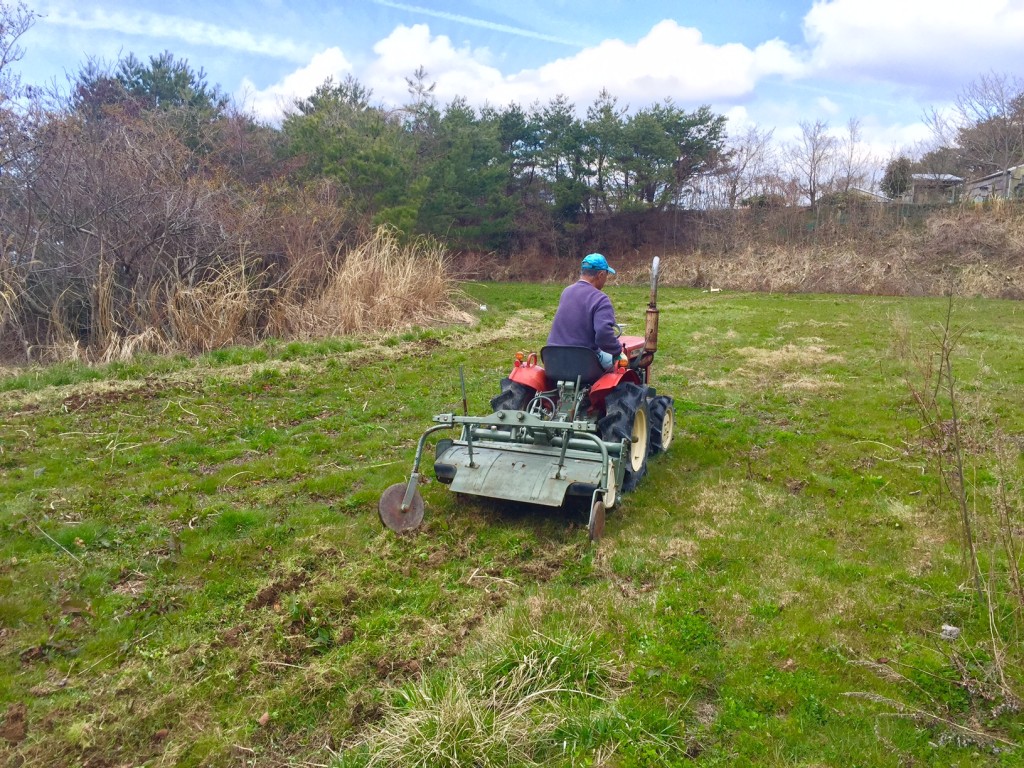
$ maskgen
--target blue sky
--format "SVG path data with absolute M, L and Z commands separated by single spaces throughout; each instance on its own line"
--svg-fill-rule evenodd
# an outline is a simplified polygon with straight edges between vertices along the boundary
M 426 68 L 441 103 L 459 94 L 475 105 L 545 102 L 562 93 L 583 112 L 603 87 L 634 109 L 669 97 L 688 110 L 707 104 L 730 119 L 730 132 L 739 133 L 752 125 L 774 130 L 781 141 L 796 135 L 799 120 L 826 120 L 838 133 L 852 117 L 860 121 L 863 141 L 879 155 L 915 145 L 930 138 L 922 119 L 928 108 L 943 109 L 966 83 L 992 71 L 1024 78 L 1024 0 L 716 0 L 592 0 L 584 3 L 565 0 L 352 0 L 333 2 L 267 0 L 191 2 L 160 0 L 26 0 L 40 18 L 21 42 L 27 51 L 19 70 L 28 84 L 61 83 L 89 58 L 110 62 L 131 51 L 142 58 L 167 50 L 205 70 L 210 80 L 264 119 L 275 121 L 292 98 L 306 96 L 329 75 L 338 80 L 349 73 L 373 89 L 375 101 L 398 105 L 407 98 L 405 79 L 419 66 Z

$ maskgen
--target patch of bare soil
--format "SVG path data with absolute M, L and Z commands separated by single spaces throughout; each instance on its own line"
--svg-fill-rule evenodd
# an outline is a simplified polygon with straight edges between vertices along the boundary
M 350 707 L 349 722 L 353 729 L 357 730 L 361 727 L 379 722 L 384 717 L 384 710 L 381 702 L 367 697 L 358 689 L 350 699 Z
M 282 580 L 273 583 L 261 589 L 255 597 L 247 603 L 247 610 L 257 610 L 278 604 L 281 596 L 299 590 L 309 582 L 309 575 L 299 570 Z
M 520 567 L 520 571 L 529 581 L 543 583 L 549 581 L 559 574 L 565 565 L 565 558 L 559 553 L 546 553 L 537 558 L 523 563 Z
M 133 401 L 147 400 L 157 396 L 166 389 L 166 385 L 150 380 L 139 382 L 106 381 L 92 384 L 91 386 L 72 393 L 62 401 L 62 410 L 71 413 Z
M 11 744 L 18 744 L 26 738 L 28 727 L 27 708 L 23 703 L 15 702 L 10 705 L 5 714 L 3 723 L 0 727 L 0 738 Z
M 241 626 L 235 626 L 226 630 L 220 635 L 219 640 L 223 646 L 233 648 L 238 647 L 241 643 L 242 637 L 245 632 L 245 628 Z
M 146 577 L 140 573 L 133 571 L 122 575 L 118 582 L 113 586 L 112 591 L 116 594 L 133 597 L 137 597 L 145 591 L 146 585 Z
M 397 681 L 410 679 L 418 676 L 421 671 L 421 667 L 420 662 L 415 659 L 396 659 L 389 657 L 381 657 L 376 663 L 376 669 L 377 677 L 382 680 Z

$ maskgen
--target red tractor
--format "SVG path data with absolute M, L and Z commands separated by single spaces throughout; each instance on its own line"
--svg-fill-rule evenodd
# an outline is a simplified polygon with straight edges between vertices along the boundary
M 460 438 L 439 440 L 435 448 L 434 475 L 457 493 L 561 507 L 568 496 L 582 496 L 590 499 L 589 533 L 592 540 L 602 536 L 606 509 L 615 506 L 619 493 L 632 490 L 646 473 L 648 456 L 667 450 L 672 440 L 675 416 L 673 398 L 657 393 L 651 381 L 651 366 L 657 347 L 658 311 L 656 305 L 659 258 L 654 258 L 644 337 L 619 335 L 626 358 L 606 373 L 591 348 L 546 346 L 539 355 L 517 353 L 509 376 L 502 381 L 501 393 L 491 400 L 492 414 L 480 418 L 449 413 L 433 416 L 437 425 L 428 429 L 419 440 L 413 471 L 408 482 L 393 485 L 380 497 L 379 512 L 383 523 L 397 532 L 417 528 L 423 517 L 423 502 L 417 488 L 420 479 L 419 468 L 427 436 L 438 430 L 461 427 Z

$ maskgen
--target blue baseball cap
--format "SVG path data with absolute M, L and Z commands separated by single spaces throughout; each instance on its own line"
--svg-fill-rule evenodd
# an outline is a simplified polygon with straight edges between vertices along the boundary
M 583 270 L 598 271 L 608 271 L 611 275 L 617 272 L 608 263 L 605 257 L 599 253 L 592 253 L 583 258 L 581 267 Z

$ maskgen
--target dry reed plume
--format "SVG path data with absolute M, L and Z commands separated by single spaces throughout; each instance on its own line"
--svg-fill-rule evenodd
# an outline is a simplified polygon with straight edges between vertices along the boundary
M 445 250 L 441 244 L 427 238 L 404 244 L 395 230 L 382 226 L 370 238 L 351 251 L 339 265 L 329 267 L 325 286 L 319 294 L 285 308 L 283 322 L 287 335 L 302 338 L 365 332 L 385 332 L 432 322 L 468 322 L 472 318 L 459 308 Z

